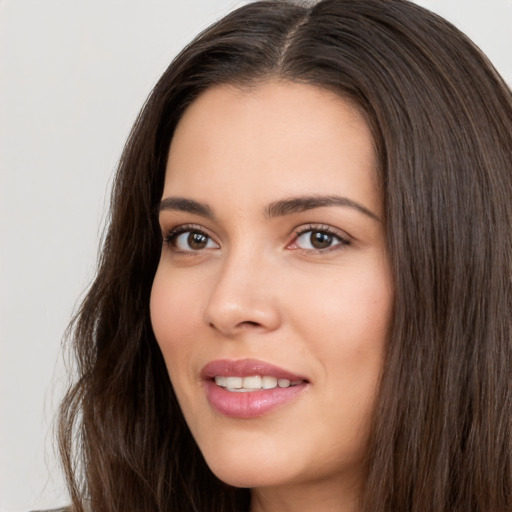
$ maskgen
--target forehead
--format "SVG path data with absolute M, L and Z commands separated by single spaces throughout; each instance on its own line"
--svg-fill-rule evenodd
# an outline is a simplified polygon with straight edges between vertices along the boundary
M 354 199 L 373 204 L 374 210 L 380 201 L 376 179 L 376 160 L 372 136 L 364 117 L 352 103 L 329 91 L 310 85 L 275 81 L 244 89 L 222 84 L 208 89 L 187 109 L 177 127 L 169 151 L 164 194 L 194 194 L 206 199 L 217 189 L 242 194 L 261 195 L 270 200 L 279 199 L 281 195 L 339 193 L 355 195 Z

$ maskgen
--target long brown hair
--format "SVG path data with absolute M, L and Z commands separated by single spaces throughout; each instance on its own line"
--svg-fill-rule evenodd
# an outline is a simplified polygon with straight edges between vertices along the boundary
M 357 104 L 373 131 L 385 204 L 388 247 L 393 268 L 395 292 L 394 316 L 369 449 L 361 509 L 370 512 L 503 512 L 512 510 L 512 367 L 511 326 L 512 298 L 512 96 L 509 88 L 478 49 L 448 22 L 406 0 L 325 0 L 309 7 L 287 2 L 257 2 L 238 9 L 200 35 L 170 65 L 144 105 L 123 152 L 112 194 L 111 213 L 96 277 L 73 323 L 71 337 L 78 364 L 78 377 L 61 406 L 59 439 L 74 509 L 89 508 L 95 512 L 166 511 L 187 512 L 239 511 L 249 509 L 250 490 L 227 487 L 210 472 L 182 417 L 149 320 L 149 296 L 161 249 L 161 237 L 155 210 L 162 193 L 167 152 L 175 128 L 186 107 L 213 84 L 230 83 L 242 87 L 270 79 L 290 80 L 326 87 Z

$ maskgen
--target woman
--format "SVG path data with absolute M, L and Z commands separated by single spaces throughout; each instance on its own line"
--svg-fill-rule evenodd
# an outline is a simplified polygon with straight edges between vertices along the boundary
M 510 337 L 512 234 L 512 97 L 509 89 L 482 55 L 460 32 L 439 17 L 403 0 L 325 0 L 310 7 L 278 2 L 255 2 L 237 10 L 203 33 L 176 58 L 154 89 L 136 123 L 123 154 L 112 196 L 111 217 L 97 276 L 75 320 L 73 336 L 80 376 L 62 404 L 59 440 L 75 510 L 261 511 L 266 510 L 408 511 L 508 511 L 512 507 Z

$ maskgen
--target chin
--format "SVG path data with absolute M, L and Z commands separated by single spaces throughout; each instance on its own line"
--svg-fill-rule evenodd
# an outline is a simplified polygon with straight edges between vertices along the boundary
M 247 488 L 266 487 L 270 485 L 270 482 L 268 478 L 263 478 L 260 472 L 249 468 L 245 468 L 237 470 L 223 466 L 221 467 L 210 468 L 217 478 L 228 485 L 239 488 Z M 275 481 L 271 484 L 275 485 Z
M 278 486 L 293 480 L 293 476 L 286 473 L 278 468 L 255 464 L 253 461 L 240 461 L 240 463 L 232 463 L 225 461 L 219 461 L 219 463 L 213 463 L 209 466 L 215 476 L 225 483 L 234 487 L 243 488 L 258 488 Z
M 221 480 L 227 484 L 235 487 L 246 488 L 264 487 L 278 485 L 294 479 L 292 468 L 297 468 L 297 464 L 292 461 L 293 457 L 287 456 L 283 450 L 276 450 L 273 443 L 259 439 L 243 443 L 226 440 L 204 450 L 203 455 L 211 471 Z

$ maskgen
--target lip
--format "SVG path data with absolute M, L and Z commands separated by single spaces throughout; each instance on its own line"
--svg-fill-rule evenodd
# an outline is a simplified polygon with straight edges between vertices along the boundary
M 206 364 L 201 371 L 201 378 L 208 380 L 218 376 L 230 376 L 243 377 L 255 375 L 265 375 L 291 380 L 289 381 L 307 380 L 305 376 L 298 375 L 274 365 L 263 361 L 252 359 L 235 360 L 231 359 L 221 359 L 212 361 Z
M 268 363 L 252 359 L 236 360 L 224 359 L 212 361 L 205 365 L 201 372 L 201 377 L 204 382 L 207 399 L 214 410 L 223 415 L 232 418 L 247 419 L 259 417 L 279 409 L 299 397 L 309 385 L 309 381 L 305 377 Z M 247 392 L 232 392 L 215 384 L 213 380 L 214 376 L 228 376 L 245 377 L 254 375 L 271 376 L 281 379 L 287 379 L 291 381 L 303 381 L 300 384 L 286 388 L 277 388 Z

